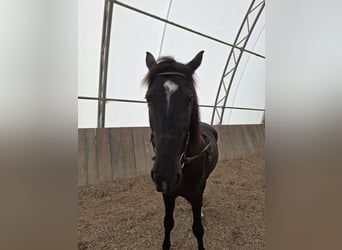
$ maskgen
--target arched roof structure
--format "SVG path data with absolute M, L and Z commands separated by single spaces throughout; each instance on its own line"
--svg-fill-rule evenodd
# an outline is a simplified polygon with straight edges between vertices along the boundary
M 265 102 L 265 22 L 264 11 L 265 1 L 261 0 L 257 1 L 219 0 L 214 1 L 196 0 L 183 1 L 179 0 L 126 0 L 122 1 L 110 0 L 99 1 L 81 0 L 79 6 L 79 127 L 148 126 L 147 107 L 143 98 L 145 91 L 141 84 L 142 79 L 147 71 L 145 64 L 145 52 L 149 51 L 157 57 L 161 55 L 173 55 L 177 61 L 188 62 L 200 49 L 205 51 L 202 64 L 196 73 L 197 77 L 197 87 L 202 121 L 212 124 L 258 124 L 264 122 Z

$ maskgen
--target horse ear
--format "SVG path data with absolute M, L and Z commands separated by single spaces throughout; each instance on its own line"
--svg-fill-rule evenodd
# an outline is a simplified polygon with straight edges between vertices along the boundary
M 189 66 L 192 70 L 193 72 L 200 66 L 202 59 L 204 51 L 203 50 L 201 51 L 188 63 L 187 62 L 187 66 Z
M 145 58 L 146 62 L 146 66 L 149 68 L 147 69 L 151 69 L 151 68 L 156 62 L 154 57 L 150 52 L 146 52 L 146 60 Z

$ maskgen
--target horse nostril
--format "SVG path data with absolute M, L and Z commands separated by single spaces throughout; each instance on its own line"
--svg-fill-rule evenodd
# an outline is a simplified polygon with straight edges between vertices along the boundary
M 155 181 L 154 178 L 154 173 L 155 172 L 151 171 L 151 178 L 154 182 Z

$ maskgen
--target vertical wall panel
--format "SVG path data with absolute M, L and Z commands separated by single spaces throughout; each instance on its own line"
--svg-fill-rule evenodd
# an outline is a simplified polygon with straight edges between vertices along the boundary
M 133 137 L 134 151 L 135 159 L 136 173 L 139 175 L 146 173 L 145 162 L 145 151 L 144 146 L 145 148 L 144 141 L 144 137 L 142 128 L 139 127 L 132 129 Z
M 86 130 L 82 129 L 79 129 L 78 132 L 78 181 L 79 185 L 85 185 L 88 183 L 87 164 L 88 163 L 87 154 L 88 151 L 86 145 Z
M 111 128 L 107 130 L 109 130 L 110 142 L 111 162 L 112 173 L 113 179 L 117 178 L 124 177 L 124 165 L 122 161 L 121 144 L 120 128 Z
M 98 171 L 96 164 L 96 144 L 95 129 L 85 129 L 85 142 L 87 150 L 86 154 L 87 158 L 88 181 L 88 184 L 92 184 L 97 183 L 99 182 L 99 178 Z
M 151 158 L 154 154 L 153 148 L 150 142 L 151 133 L 151 129 L 149 128 L 143 128 L 144 147 L 145 153 L 145 171 L 146 169 L 147 173 L 150 173 L 151 170 L 153 165 L 153 162 Z
M 120 131 L 120 138 L 121 142 L 120 143 L 121 151 L 121 155 L 124 169 L 124 173 L 125 177 L 135 176 L 136 174 L 135 157 L 134 152 L 133 137 L 132 128 L 121 128 Z
M 257 149 L 255 149 L 251 138 L 249 135 L 248 131 L 248 127 L 250 126 L 242 125 L 242 130 L 244 138 L 245 138 L 247 147 L 248 147 L 248 151 L 252 154 L 253 154 L 257 153 Z
M 99 172 L 99 180 L 100 182 L 104 181 L 108 181 L 112 179 L 111 159 L 110 146 L 109 130 L 104 128 L 99 128 L 97 129 L 96 130 L 96 161 Z

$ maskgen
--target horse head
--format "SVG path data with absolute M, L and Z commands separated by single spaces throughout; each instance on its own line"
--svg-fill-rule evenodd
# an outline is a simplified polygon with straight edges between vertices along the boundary
M 146 94 L 146 98 L 148 105 L 150 126 L 152 131 L 151 139 L 154 146 L 156 155 L 153 167 L 151 172 L 151 176 L 156 186 L 157 191 L 165 193 L 169 193 L 175 190 L 180 185 L 182 178 L 182 168 L 184 165 L 184 157 L 189 146 L 198 144 L 200 140 L 199 115 L 198 105 L 193 76 L 196 69 L 200 66 L 202 60 L 203 52 L 202 50 L 189 62 L 186 65 L 176 61 L 170 57 L 163 57 L 157 60 L 148 51 L 146 54 L 146 64 L 149 70 L 145 78 L 148 88 Z

